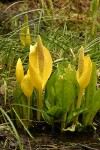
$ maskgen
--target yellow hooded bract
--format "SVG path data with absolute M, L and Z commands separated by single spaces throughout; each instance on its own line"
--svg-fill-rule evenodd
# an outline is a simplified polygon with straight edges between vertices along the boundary
M 16 65 L 16 80 L 17 80 L 20 85 L 21 83 L 21 88 L 25 96 L 30 97 L 32 94 L 34 86 L 33 85 L 31 81 L 30 74 L 29 76 L 29 71 L 27 71 L 27 73 L 24 77 L 24 72 L 21 59 L 19 58 Z
M 21 59 L 19 58 L 16 65 L 16 81 L 17 79 L 18 83 L 22 83 L 21 82 L 24 76 L 24 72 L 22 64 Z
M 79 84 L 80 88 L 85 89 L 88 84 L 89 84 L 91 76 L 92 70 L 92 64 L 91 60 L 89 56 L 85 56 L 81 53 L 84 53 L 83 48 L 82 46 L 80 50 L 79 61 L 79 65 L 78 69 L 76 73 L 76 77 Z
M 33 87 L 30 77 L 31 76 L 26 74 L 23 78 L 21 82 L 21 88 L 23 92 L 26 97 L 30 97 L 31 96 L 33 91 Z
M 42 41 L 40 36 L 38 36 L 38 38 L 37 42 L 34 46 L 30 46 L 29 61 L 29 71 L 33 85 L 38 89 L 41 87 L 42 87 L 42 90 L 44 88 L 47 81 L 51 74 L 52 70 L 52 60 L 49 50 L 45 47 L 43 46 Z

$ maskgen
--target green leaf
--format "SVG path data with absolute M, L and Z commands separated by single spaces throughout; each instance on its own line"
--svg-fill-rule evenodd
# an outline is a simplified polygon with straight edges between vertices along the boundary
M 74 112 L 69 113 L 67 120 L 67 124 L 71 123 L 73 121 L 74 117 L 79 115 L 83 112 L 87 110 L 86 108 L 80 108 L 73 111 Z
M 63 120 L 65 122 L 67 121 L 62 119 L 64 114 L 64 116 L 65 116 L 69 110 L 69 109 L 71 105 L 74 101 L 76 102 L 78 90 L 79 90 L 79 86 L 76 79 L 76 73 L 75 68 L 69 65 L 69 63 L 64 61 L 64 62 L 58 65 L 57 69 L 52 75 L 47 83 L 46 89 L 45 92 L 44 108 L 43 109 L 48 115 L 46 115 L 45 114 L 44 119 L 48 121 L 45 122 L 49 122 L 50 125 L 50 120 L 51 118 L 47 116 L 49 115 L 50 116 L 54 119 L 58 119 L 59 118 L 62 122 L 63 124 Z M 65 119 L 65 117 L 63 118 Z M 64 125 L 63 127 L 65 127 Z
M 53 125 L 53 117 L 49 116 L 46 112 L 42 112 L 42 116 L 43 118 L 48 124 Z
M 56 105 L 52 107 L 47 111 L 48 112 L 46 113 L 52 117 L 59 117 L 63 112 L 63 108 Z
M 49 91 L 47 99 L 46 98 L 45 102 L 47 109 L 48 109 L 53 106 L 55 102 L 54 103 L 55 99 L 54 101 L 55 97 L 55 91 L 53 86 L 51 86 L 48 91 Z
M 58 64 L 57 68 L 57 72 L 58 76 L 61 75 L 63 75 L 66 71 L 67 66 L 68 68 L 69 62 L 67 61 L 63 61 L 63 62 Z
M 59 64 L 58 65 L 56 70 L 52 75 L 48 81 L 46 85 L 45 91 L 45 95 L 44 100 L 45 98 L 44 103 L 44 109 L 48 109 L 56 104 L 55 99 L 56 99 L 56 95 L 55 91 L 56 87 L 55 86 L 56 82 L 60 82 L 58 81 L 59 77 L 59 76 L 63 75 L 65 72 L 65 67 L 69 66 L 68 65 L 68 63 L 69 62 L 65 61 Z
M 97 90 L 95 95 L 94 98 L 94 102 L 93 103 L 85 113 L 83 117 L 83 125 L 86 126 L 91 124 L 92 123 L 95 116 L 98 111 L 99 111 L 100 107 L 100 89 L 98 90 Z
M 62 107 L 66 114 L 69 110 L 70 105 L 71 107 L 72 102 L 74 102 L 76 98 L 77 95 L 75 87 L 76 78 L 75 77 L 75 70 L 68 70 L 63 76 L 59 76 L 59 78 L 55 85 L 55 90 L 57 99 L 56 100 L 57 105 L 61 107 Z
M 44 109 L 48 109 L 54 105 L 55 91 L 55 84 L 57 77 L 57 72 L 58 71 L 54 72 L 48 81 L 46 85 L 45 91 L 44 102 L 43 100 L 44 105 Z

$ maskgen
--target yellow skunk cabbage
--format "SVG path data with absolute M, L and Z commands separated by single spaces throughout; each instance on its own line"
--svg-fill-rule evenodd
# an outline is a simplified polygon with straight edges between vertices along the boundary
M 28 23 L 28 17 L 26 14 L 24 21 L 24 23 L 21 28 L 20 33 L 20 39 L 21 43 L 25 46 L 30 46 L 31 42 L 30 31 Z
M 26 74 L 23 78 L 21 82 L 21 88 L 24 94 L 27 98 L 28 102 L 28 120 L 30 120 L 30 98 L 32 94 L 33 90 L 33 85 L 31 81 L 30 75 L 28 74 Z
M 30 97 L 32 95 L 33 87 L 34 87 L 31 81 L 30 74 L 29 76 L 29 71 L 27 71 L 27 73 L 24 77 L 24 72 L 21 59 L 19 58 L 16 65 L 16 80 L 19 81 L 17 82 L 21 84 L 21 88 L 25 96 Z
M 31 79 L 32 83 L 37 90 L 38 93 L 37 108 L 40 109 L 42 108 L 42 99 L 41 101 L 42 96 L 42 92 L 49 77 L 50 77 L 52 70 L 52 59 L 50 54 L 47 48 L 43 46 L 42 41 L 40 36 L 38 36 L 37 42 L 34 46 L 30 46 L 29 61 L 29 72 Z M 37 119 L 40 120 L 40 112 L 37 112 Z
M 34 46 L 30 46 L 29 62 L 29 71 L 33 84 L 36 88 L 37 90 L 39 87 L 43 87 L 41 88 L 44 89 L 46 83 L 51 74 L 52 70 L 52 59 L 50 54 L 47 48 L 43 46 L 42 41 L 40 36 L 38 36 L 37 42 Z
M 85 89 L 86 87 L 89 83 L 92 71 L 92 64 L 91 60 L 89 56 L 84 56 L 84 49 L 85 48 L 81 47 L 79 57 L 79 64 L 78 69 L 76 73 L 76 77 L 79 84 L 80 88 Z
M 84 49 L 82 46 L 79 51 L 79 59 L 78 70 L 76 72 L 76 78 L 79 84 L 79 89 L 78 98 L 76 106 L 77 109 L 79 109 L 81 105 L 82 97 L 85 87 L 86 88 L 90 81 L 92 70 L 92 64 L 91 60 L 89 56 L 84 56 Z M 75 122 L 76 124 L 78 120 L 78 116 L 76 116 L 75 118 Z
M 31 76 L 26 74 L 23 78 L 21 82 L 21 88 L 23 92 L 26 97 L 30 97 L 31 96 L 33 91 L 33 87 L 30 77 Z
M 29 74 L 27 70 L 27 73 L 24 77 L 24 72 L 22 64 L 20 57 L 17 62 L 16 69 L 16 80 L 20 83 L 21 87 L 22 90 L 24 94 L 27 98 L 28 102 L 28 120 L 30 120 L 30 98 L 32 94 L 34 86 L 33 85 L 31 81 L 30 75 Z
M 17 79 L 18 83 L 22 83 L 21 82 L 24 76 L 24 72 L 22 64 L 21 59 L 19 58 L 16 65 L 16 81 Z

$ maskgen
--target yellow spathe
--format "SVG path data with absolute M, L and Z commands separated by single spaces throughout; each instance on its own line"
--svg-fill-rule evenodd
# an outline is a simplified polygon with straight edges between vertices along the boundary
M 24 76 L 24 72 L 21 59 L 19 58 L 16 65 L 16 81 L 17 79 L 18 83 L 22 83 L 21 82 Z
M 88 84 L 89 84 L 91 76 L 92 70 L 92 64 L 91 60 L 89 56 L 83 56 L 85 55 L 81 53 L 84 53 L 83 48 L 84 47 L 81 47 L 79 57 L 79 66 L 77 71 L 76 72 L 76 77 L 79 84 L 80 88 L 85 89 Z
M 27 73 L 24 77 L 24 72 L 21 59 L 19 58 L 16 65 L 16 80 L 17 80 L 20 85 L 21 83 L 21 88 L 25 96 L 30 97 L 32 94 L 34 86 L 33 85 L 31 81 L 31 80 L 28 70 Z
M 37 88 L 36 89 L 42 88 L 42 89 L 44 88 L 47 81 L 51 74 L 52 70 L 52 60 L 49 50 L 45 47 L 43 46 L 42 41 L 40 36 L 38 36 L 37 42 L 33 47 L 32 45 L 30 46 L 29 61 L 29 74 L 30 74 L 33 85 Z
M 86 88 L 90 81 L 92 70 L 92 64 L 91 60 L 89 56 L 84 56 L 84 49 L 82 46 L 79 51 L 79 57 L 78 70 L 76 72 L 76 78 L 79 84 L 79 86 L 78 99 L 76 105 L 76 109 L 79 109 L 81 106 L 83 93 L 85 88 Z M 78 116 L 75 116 L 74 121 L 76 125 L 77 123 L 79 114 Z
M 26 97 L 30 97 L 31 96 L 33 91 L 33 87 L 30 77 L 30 75 L 26 74 L 23 78 L 21 82 L 21 88 L 23 92 Z

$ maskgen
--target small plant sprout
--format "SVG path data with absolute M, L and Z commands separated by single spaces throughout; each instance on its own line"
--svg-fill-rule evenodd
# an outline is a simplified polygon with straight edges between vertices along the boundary
M 92 70 L 92 64 L 91 60 L 89 56 L 84 56 L 84 49 L 82 46 L 79 51 L 79 57 L 78 70 L 76 72 L 76 77 L 79 84 L 79 89 L 78 98 L 76 106 L 76 109 L 79 109 L 81 105 L 83 93 L 85 88 L 86 88 L 90 81 Z M 76 116 L 75 121 L 77 124 L 78 117 L 79 116 Z
M 33 47 L 32 45 L 30 46 L 29 61 L 29 72 L 31 79 L 32 83 L 36 89 L 38 94 L 36 95 L 38 95 L 37 104 L 37 109 L 40 110 L 42 109 L 42 92 L 45 86 L 47 81 L 51 74 L 52 70 L 52 59 L 48 49 L 47 48 L 43 46 L 42 41 L 40 36 L 38 36 L 37 41 L 37 42 Z M 37 120 L 40 120 L 41 118 L 41 114 L 38 110 L 37 112 Z
M 21 42 L 25 47 L 29 47 L 31 43 L 30 31 L 28 23 L 28 16 L 26 13 L 25 17 L 24 22 L 22 25 L 20 32 L 20 40 Z

